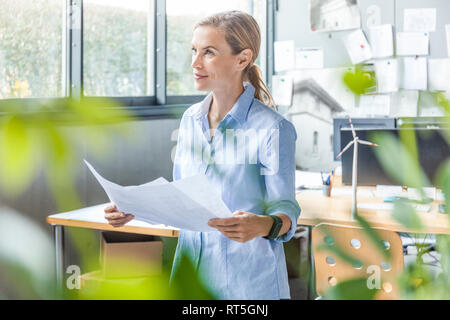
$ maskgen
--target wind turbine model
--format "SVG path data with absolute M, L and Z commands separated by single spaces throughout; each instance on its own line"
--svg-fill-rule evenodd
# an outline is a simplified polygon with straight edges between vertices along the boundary
M 357 192 L 357 180 L 358 158 L 358 144 L 362 144 L 372 146 L 378 146 L 377 144 L 359 139 L 356 135 L 352 121 L 349 115 L 348 117 L 353 137 L 353 140 L 349 142 L 345 148 L 341 151 L 337 157 L 338 158 L 348 149 L 354 144 L 353 160 L 352 177 L 352 218 L 354 219 L 357 213 L 357 200 L 356 196 Z

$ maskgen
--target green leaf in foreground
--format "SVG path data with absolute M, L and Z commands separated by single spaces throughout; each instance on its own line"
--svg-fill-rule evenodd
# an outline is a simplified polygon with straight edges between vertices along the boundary
M 14 115 L 7 118 L 0 123 L 0 166 L 1 182 L 3 186 L 3 190 L 11 194 L 16 194 L 23 189 L 30 183 L 35 171 L 36 160 L 34 158 L 32 138 L 30 135 L 25 122 L 19 117 Z
M 394 207 L 392 213 L 392 218 L 399 222 L 405 227 L 411 230 L 419 231 L 423 229 L 423 226 L 421 221 L 415 210 L 407 201 L 403 200 L 398 200 L 394 202 Z
M 193 300 L 211 300 L 216 298 L 208 291 L 201 281 L 188 255 L 184 253 L 182 253 L 178 267 L 176 268 L 176 272 L 173 276 L 170 286 L 171 291 L 173 295 L 172 299 Z
M 430 185 L 428 179 L 421 169 L 418 159 L 414 157 L 401 141 L 398 140 L 398 138 L 391 134 L 381 133 L 376 133 L 371 136 L 372 140 L 380 146 L 375 149 L 375 155 L 385 171 L 400 185 L 416 188 L 423 194 L 422 186 L 426 185 Z
M 356 215 L 355 218 L 359 224 L 363 229 L 364 232 L 386 258 L 390 259 L 391 255 L 389 250 L 386 250 L 385 246 L 382 239 L 381 238 L 378 234 L 376 230 L 372 228 L 368 222 L 364 218 L 359 215 Z
M 363 278 L 357 278 L 341 282 L 327 290 L 323 298 L 326 300 L 373 300 L 378 291 L 379 290 L 373 289 L 369 289 L 367 285 L 367 279 Z
M 343 250 L 339 247 L 330 244 L 322 243 L 315 248 L 316 250 L 320 250 L 329 251 L 333 253 L 339 258 L 345 262 L 354 266 L 357 265 L 361 265 L 361 261 L 358 259 L 348 254 Z

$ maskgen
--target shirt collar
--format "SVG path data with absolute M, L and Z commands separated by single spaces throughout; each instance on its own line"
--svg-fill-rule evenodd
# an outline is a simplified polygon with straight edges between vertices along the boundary
M 248 82 L 244 82 L 244 92 L 243 92 L 227 115 L 229 115 L 239 122 L 242 125 L 245 121 L 250 107 L 252 103 L 254 98 L 255 88 Z M 200 103 L 199 110 L 195 114 L 195 119 L 199 120 L 204 116 L 206 116 L 209 110 L 211 103 L 212 97 L 212 93 L 209 93 L 205 99 Z

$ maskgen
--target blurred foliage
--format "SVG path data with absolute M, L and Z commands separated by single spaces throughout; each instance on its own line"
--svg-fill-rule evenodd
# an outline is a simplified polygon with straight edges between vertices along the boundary
M 107 154 L 108 144 L 112 137 L 119 134 L 123 135 L 127 133 L 127 129 L 125 125 L 119 129 L 105 124 L 113 124 L 126 123 L 134 119 L 134 116 L 110 99 L 93 99 L 85 98 L 80 101 L 71 99 L 49 100 L 41 104 L 24 100 L 10 100 L 0 101 L 0 113 L 3 113 L 0 122 L 0 185 L 4 193 L 10 196 L 17 196 L 29 186 L 35 177 L 43 171 L 47 178 L 51 190 L 59 207 L 62 211 L 81 206 L 75 188 L 75 179 L 80 161 L 78 150 L 83 149 L 85 144 L 97 156 L 103 156 Z M 73 136 L 62 124 L 67 122 L 80 125 L 80 136 Z
M 214 295 L 209 292 L 199 278 L 197 273 L 191 261 L 186 254 L 182 254 L 179 267 L 179 274 L 170 282 L 170 270 L 164 270 L 159 274 L 155 273 L 155 275 L 141 278 L 133 278 L 105 279 L 100 272 L 91 273 L 95 276 L 84 275 L 85 280 L 83 281 L 81 290 L 76 290 L 66 291 L 65 298 L 76 299 L 135 299 L 180 300 L 209 300 L 214 299 Z M 136 263 L 130 264 L 129 261 L 117 261 L 120 263 L 129 265 L 129 270 L 138 267 Z
M 53 244 L 47 233 L 28 217 L 24 216 L 15 210 L 2 206 L 0 210 L 0 283 L 4 284 L 0 289 L 0 298 L 11 299 L 44 299 L 55 298 L 55 277 L 53 272 L 54 266 L 53 252 L 54 250 Z
M 0 102 L 0 111 L 3 115 L 0 125 L 0 165 L 2 190 L 11 197 L 19 196 L 32 182 L 38 172 L 44 171 L 55 200 L 61 212 L 82 206 L 75 187 L 77 172 L 76 168 L 80 166 L 80 143 L 86 143 L 100 156 L 107 155 L 109 143 L 115 135 L 128 133 L 126 124 L 135 118 L 112 100 L 85 98 L 80 101 L 68 99 L 53 100 L 41 105 L 27 101 L 12 100 Z M 77 299 L 211 299 L 215 298 L 203 285 L 197 277 L 195 270 L 188 258 L 182 257 L 178 280 L 173 282 L 169 289 L 169 271 L 166 267 L 160 276 L 142 280 L 136 279 L 118 281 L 104 280 L 87 282 L 86 290 L 64 290 L 59 293 L 55 290 L 53 267 L 53 246 L 51 240 L 41 229 L 26 218 L 20 218 L 20 213 L 3 214 L 10 211 L 3 207 L 0 219 L 0 244 L 0 266 L 2 270 L 2 282 L 6 281 L 3 276 L 9 277 L 10 288 L 4 292 L 0 289 L 0 296 L 12 298 L 50 299 L 54 298 Z M 92 244 L 98 242 L 93 230 L 68 228 L 69 234 L 74 248 L 79 256 L 80 270 L 95 270 L 98 266 L 97 248 L 83 249 L 83 242 Z M 63 124 L 70 119 L 69 125 L 75 124 L 86 130 L 76 139 L 69 135 Z M 126 261 L 130 268 L 137 266 Z M 120 128 L 110 124 L 124 124 Z M 43 238 L 40 244 L 37 238 Z
M 363 229 L 364 232 L 368 237 L 375 245 L 378 249 L 388 261 L 391 259 L 391 252 L 385 248 L 383 241 L 379 235 L 376 230 L 372 229 L 368 221 L 363 218 L 362 216 L 356 214 L 355 219 L 358 223 Z
M 356 278 L 350 280 L 341 282 L 330 288 L 326 293 L 323 299 L 328 300 L 370 300 L 374 299 L 377 292 L 376 290 L 372 290 L 367 287 L 367 278 Z
M 399 137 L 389 134 L 376 133 L 370 138 L 381 147 L 375 149 L 376 157 L 386 172 L 400 185 L 418 189 L 422 199 L 418 201 L 403 199 L 396 200 L 391 214 L 392 218 L 408 229 L 420 232 L 424 227 L 421 219 L 413 206 L 418 203 L 430 203 L 431 200 L 426 197 L 423 187 L 431 185 L 421 167 L 418 158 L 416 133 L 412 124 L 405 124 L 399 132 Z M 417 250 L 415 263 L 406 266 L 404 272 L 400 274 L 397 280 L 400 287 L 402 299 L 450 299 L 450 234 L 436 235 L 436 244 L 433 253 L 439 256 L 431 255 L 432 249 L 417 238 L 414 244 Z M 370 299 L 375 298 L 375 294 L 371 296 L 367 290 L 366 279 L 352 279 L 347 281 L 340 282 L 326 293 L 325 298 L 334 299 L 356 299 L 363 297 Z M 344 76 L 343 81 L 351 91 L 358 95 L 364 94 L 377 80 L 365 76 L 357 67 L 354 72 L 348 71 Z M 444 194 L 447 214 L 450 222 L 449 207 L 448 202 L 450 198 L 450 159 L 446 160 L 437 171 L 437 186 Z M 443 93 L 432 93 L 436 103 L 441 107 L 445 116 L 450 117 L 450 103 Z M 357 216 L 357 221 L 367 234 L 372 234 L 371 239 L 376 245 L 380 244 L 368 222 Z M 440 130 L 440 131 L 450 145 L 450 130 Z M 434 259 L 436 263 L 427 263 L 424 258 L 427 254 Z M 353 261 L 354 257 L 340 257 L 349 262 Z M 335 248 L 332 250 L 339 251 L 339 249 Z

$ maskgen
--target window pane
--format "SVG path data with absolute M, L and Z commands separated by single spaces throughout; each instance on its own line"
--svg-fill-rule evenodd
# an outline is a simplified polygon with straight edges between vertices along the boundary
M 218 12 L 230 10 L 239 10 L 244 11 L 252 15 L 257 21 L 261 29 L 262 43 L 266 37 L 265 30 L 265 11 L 264 0 L 234 0 L 222 1 L 200 0 L 167 0 L 166 4 L 167 22 L 167 95 L 200 95 L 205 93 L 195 90 L 192 70 L 191 65 L 191 46 L 193 27 L 198 21 L 207 16 Z M 260 55 L 256 63 L 261 66 L 260 62 L 262 51 L 260 51 Z
M 148 21 L 153 18 L 153 1 L 145 0 L 83 0 L 83 33 L 84 67 L 83 71 L 84 95 L 89 96 L 154 96 L 153 42 L 154 32 L 153 28 L 154 24 Z M 151 30 L 147 29 L 151 26 Z
M 0 99 L 10 98 L 59 97 L 63 95 L 62 48 L 63 23 L 62 0 L 0 0 Z

